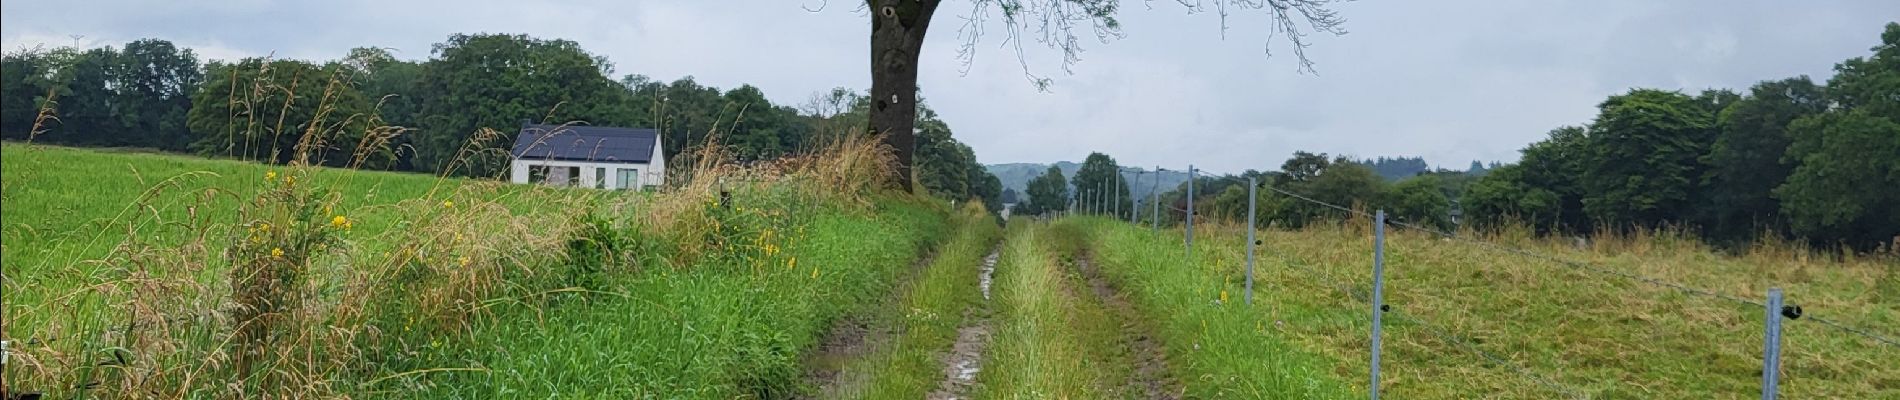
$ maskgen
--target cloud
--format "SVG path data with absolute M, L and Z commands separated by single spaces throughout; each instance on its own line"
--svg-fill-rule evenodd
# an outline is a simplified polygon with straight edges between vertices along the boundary
M 1471 160 L 1515 160 L 1517 150 L 1557 126 L 1587 123 L 1601 99 L 1637 86 L 1692 91 L 1713 87 L 1743 89 L 1757 81 L 1805 74 L 1825 80 L 1834 62 L 1867 54 L 1883 24 L 1900 14 L 1900 4 L 1889 0 L 1836 1 L 1825 7 L 1794 7 L 1766 0 L 1459 2 L 1355 2 L 1340 4 L 1350 35 L 1313 37 L 1308 53 L 1318 64 L 1319 74 L 1300 74 L 1285 41 L 1269 44 L 1260 13 L 1234 14 L 1223 36 L 1216 14 L 1191 14 L 1174 2 L 1124 2 L 1120 16 L 1127 37 L 1104 44 L 1091 40 L 1073 74 L 1064 74 L 1053 51 L 1024 42 L 1031 71 L 1056 80 L 1051 93 L 1038 92 L 1024 77 L 1024 70 L 993 20 L 968 71 L 956 59 L 967 2 L 949 1 L 940 9 L 927 42 L 919 78 L 926 98 L 985 162 L 1078 160 L 1091 151 L 1104 151 L 1131 165 L 1196 165 L 1219 172 L 1274 168 L 1294 150 L 1373 156 L 1420 155 L 1434 164 L 1461 167 Z M 454 33 L 516 33 L 573 40 L 616 63 L 617 72 L 670 80 L 686 76 L 723 89 L 752 83 L 777 102 L 794 104 L 831 87 L 868 88 L 868 18 L 848 0 L 759 0 L 710 2 L 585 0 L 555 3 L 478 0 L 456 2 L 294 1 L 158 2 L 127 0 L 0 3 L 0 43 L 10 50 L 37 43 L 63 45 L 84 34 L 82 46 L 118 45 L 142 37 L 160 37 L 196 49 L 204 59 L 274 54 L 287 58 L 331 59 L 359 46 L 394 47 L 401 58 L 426 59 L 433 45 Z

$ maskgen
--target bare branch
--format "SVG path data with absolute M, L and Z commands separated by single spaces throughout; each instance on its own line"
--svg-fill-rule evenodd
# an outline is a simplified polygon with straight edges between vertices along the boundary
M 967 75 L 975 60 L 977 46 L 994 11 L 1000 12 L 1005 35 L 1001 45 L 1013 51 L 1027 78 L 1041 90 L 1046 91 L 1051 80 L 1034 74 L 1022 46 L 1024 29 L 1034 29 L 1033 40 L 1062 54 L 1061 67 L 1064 73 L 1073 74 L 1073 66 L 1080 61 L 1084 48 L 1076 32 L 1085 22 L 1100 42 L 1105 43 L 1124 36 L 1115 14 L 1119 9 L 1120 0 L 971 0 L 972 6 L 958 35 L 963 42 L 958 48 L 959 72 Z M 1230 16 L 1247 11 L 1262 11 L 1267 15 L 1268 33 L 1262 51 L 1272 57 L 1272 42 L 1283 36 L 1292 44 L 1300 73 L 1316 73 L 1313 61 L 1303 52 L 1310 44 L 1307 30 L 1343 36 L 1345 20 L 1330 8 L 1334 3 L 1347 0 L 1213 0 L 1211 5 L 1220 18 L 1221 39 L 1225 40 Z M 1207 11 L 1208 5 L 1200 0 L 1176 0 L 1190 15 Z M 1144 0 L 1144 4 L 1152 9 L 1152 0 Z
M 821 0 L 821 5 L 814 9 L 801 3 L 801 8 L 808 12 L 815 13 L 821 12 L 828 7 L 828 0 Z

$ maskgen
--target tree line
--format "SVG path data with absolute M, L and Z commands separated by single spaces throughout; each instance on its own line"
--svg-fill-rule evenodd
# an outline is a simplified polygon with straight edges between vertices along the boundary
M 1385 210 L 1395 219 L 1448 230 L 1463 222 L 1482 228 L 1524 222 L 1547 234 L 1589 234 L 1612 230 L 1675 228 L 1694 232 L 1717 244 L 1737 244 L 1771 236 L 1864 250 L 1881 246 L 1900 247 L 1900 23 L 1889 23 L 1871 56 L 1844 60 L 1835 66 L 1836 75 L 1819 85 L 1806 76 L 1760 82 L 1744 93 L 1717 88 L 1694 94 L 1642 88 L 1611 96 L 1598 105 L 1598 115 L 1589 124 L 1554 128 L 1544 140 L 1527 145 L 1517 163 L 1487 167 L 1475 162 L 1469 170 L 1421 170 L 1422 160 L 1399 158 L 1359 160 L 1300 151 L 1274 171 L 1249 171 L 1237 175 L 1199 176 L 1192 180 L 1196 195 L 1196 214 L 1204 218 L 1245 219 L 1247 179 L 1322 202 Z M 1060 171 L 1052 168 L 1027 186 L 1029 200 L 1017 212 L 1063 211 L 1076 194 L 1099 189 L 1105 172 L 1075 177 L 1067 186 Z M 1339 215 L 1335 210 L 1263 189 L 1258 195 L 1257 219 L 1295 228 Z M 1186 183 L 1159 195 L 1164 220 L 1185 219 Z M 1111 171 L 1118 167 L 1109 156 L 1092 153 L 1083 170 Z M 1127 187 L 1110 185 L 1110 191 L 1127 200 Z M 1412 175 L 1392 183 L 1380 176 L 1407 173 Z
M 826 143 L 827 135 L 864 134 L 870 105 L 863 93 L 839 87 L 798 106 L 771 103 L 760 88 L 748 85 L 726 90 L 698 83 L 690 76 L 666 83 L 633 73 L 614 79 L 615 65 L 604 56 L 590 53 L 573 41 L 504 34 L 456 34 L 433 46 L 430 58 L 420 61 L 399 59 L 385 48 L 353 48 L 343 59 L 324 61 L 260 58 L 201 62 L 195 52 L 160 39 L 140 39 L 120 47 L 23 49 L 0 55 L 0 138 L 73 146 L 132 147 L 279 163 L 287 162 L 301 147 L 314 148 L 312 161 L 328 165 L 481 177 L 497 176 L 506 169 L 509 148 L 523 121 L 654 128 L 661 131 L 668 160 L 683 161 L 713 136 L 740 162 L 773 159 Z M 982 199 L 1000 208 L 1000 183 L 977 163 L 972 149 L 955 139 L 948 124 L 920 100 L 917 106 L 916 179 L 931 194 L 954 199 Z M 320 143 L 301 142 L 308 132 L 322 132 Z
M 1545 139 L 1523 148 L 1520 162 L 1497 169 L 1473 185 L 1461 203 L 1477 223 L 1492 223 L 1514 217 L 1548 231 L 1586 234 L 1606 229 L 1686 227 L 1718 242 L 1742 242 L 1764 235 L 1801 238 L 1815 244 L 1865 249 L 1895 242 L 1900 234 L 1900 23 L 1888 23 L 1871 56 L 1848 59 L 1835 65 L 1835 75 L 1822 85 L 1805 76 L 1759 82 L 1745 92 L 1710 89 L 1694 95 L 1654 89 L 1635 89 L 1600 102 L 1596 119 L 1585 125 L 1556 128 Z

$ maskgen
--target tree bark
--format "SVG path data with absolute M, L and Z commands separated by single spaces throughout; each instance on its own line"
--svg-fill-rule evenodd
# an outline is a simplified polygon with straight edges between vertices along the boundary
M 868 120 L 870 132 L 881 135 L 882 141 L 893 149 L 897 164 L 898 186 L 907 191 L 914 191 L 915 134 L 918 62 L 921 49 L 930 20 L 942 0 L 870 0 L 873 17 L 871 40 L 871 107 Z

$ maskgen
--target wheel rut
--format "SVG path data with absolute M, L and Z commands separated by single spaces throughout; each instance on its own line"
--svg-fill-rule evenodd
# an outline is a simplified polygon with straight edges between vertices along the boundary
M 1164 346 L 1146 325 L 1131 303 L 1117 291 L 1095 266 L 1088 254 L 1077 254 L 1075 264 L 1093 294 L 1120 323 L 1120 341 L 1126 346 L 1134 367 L 1127 386 L 1137 389 L 1144 399 L 1178 400 L 1183 398 L 1185 389 L 1171 379 Z
M 977 385 L 976 378 L 982 367 L 983 357 L 991 335 L 991 295 L 990 291 L 996 264 L 1000 255 L 1001 248 L 999 243 L 982 261 L 979 281 L 983 299 L 982 304 L 972 309 L 965 309 L 964 324 L 959 327 L 956 341 L 943 361 L 943 378 L 938 387 L 925 397 L 930 400 L 949 400 L 966 398 Z

